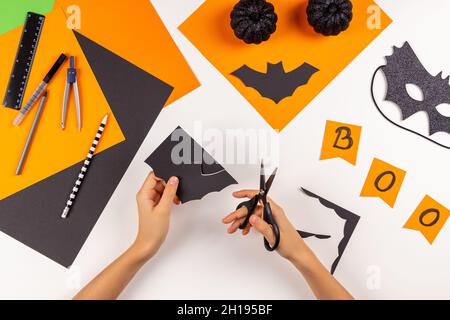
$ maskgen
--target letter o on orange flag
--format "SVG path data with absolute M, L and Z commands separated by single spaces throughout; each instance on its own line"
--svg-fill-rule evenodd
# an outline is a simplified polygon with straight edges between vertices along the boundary
M 404 226 L 404 228 L 419 231 L 427 240 L 431 245 L 445 224 L 447 220 L 450 215 L 450 211 L 445 207 L 429 196 L 427 195 L 422 201 L 414 212 Z
M 370 169 L 361 193 L 361 197 L 379 197 L 391 207 L 393 208 L 407 172 L 381 160 L 375 158 Z

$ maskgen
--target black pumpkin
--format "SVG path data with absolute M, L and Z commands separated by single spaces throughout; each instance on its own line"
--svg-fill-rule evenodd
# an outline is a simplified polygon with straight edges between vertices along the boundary
M 317 33 L 320 33 L 326 36 L 337 35 L 348 28 L 353 17 L 352 11 L 353 7 L 351 1 L 347 0 L 309 0 L 307 11 L 308 21 Z
M 278 19 L 273 5 L 265 0 L 242 0 L 236 4 L 231 13 L 231 26 L 236 37 L 248 44 L 259 44 L 264 41 L 267 41 L 276 30 L 276 24 Z

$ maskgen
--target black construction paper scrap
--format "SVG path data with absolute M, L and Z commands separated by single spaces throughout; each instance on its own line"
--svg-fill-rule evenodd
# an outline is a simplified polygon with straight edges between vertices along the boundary
M 170 86 L 85 37 L 75 32 L 78 41 L 117 120 L 126 139 L 127 140 L 96 155 L 67 220 L 60 218 L 63 209 L 83 162 L 81 162 L 58 173 L 0 202 L 0 230 L 65 267 L 71 266 L 123 176 L 147 134 L 173 90 Z M 86 141 L 88 149 L 90 141 Z
M 332 209 L 339 217 L 345 221 L 343 233 L 344 235 L 338 246 L 338 257 L 334 261 L 331 267 L 331 274 L 335 274 L 334 273 L 351 238 L 356 227 L 361 217 L 329 201 L 303 188 L 299 188 L 303 193 L 312 198 L 315 198 L 319 200 L 320 204 L 327 208 Z
M 237 182 L 229 173 L 187 133 L 179 126 L 148 158 L 145 162 L 154 170 L 155 175 L 167 181 L 170 177 L 175 176 L 179 178 L 180 182 L 177 194 L 182 203 L 184 203 L 194 200 L 199 200 L 211 192 L 219 192 L 223 189 Z
M 332 237 L 329 235 L 317 234 L 309 232 L 303 231 L 302 231 L 296 230 L 303 239 L 314 237 L 318 239 L 328 239 Z

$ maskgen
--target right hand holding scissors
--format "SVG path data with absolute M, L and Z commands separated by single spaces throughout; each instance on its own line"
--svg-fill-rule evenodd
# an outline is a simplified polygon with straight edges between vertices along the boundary
M 268 196 L 267 201 L 270 205 L 273 217 L 276 221 L 280 232 L 280 242 L 277 251 L 281 256 L 291 261 L 303 258 L 309 250 L 305 243 L 287 217 L 283 209 L 271 199 Z M 272 226 L 262 219 L 264 205 L 258 204 L 255 209 L 254 214 L 250 216 L 248 225 L 243 231 L 243 235 L 247 235 L 253 226 L 268 242 L 272 248 L 276 240 Z M 228 233 L 233 234 L 237 231 L 244 222 L 248 214 L 246 207 L 241 207 L 224 218 L 222 223 L 229 225 L 228 229 Z M 257 190 L 243 190 L 233 193 L 233 196 L 238 199 L 252 199 L 261 191 Z

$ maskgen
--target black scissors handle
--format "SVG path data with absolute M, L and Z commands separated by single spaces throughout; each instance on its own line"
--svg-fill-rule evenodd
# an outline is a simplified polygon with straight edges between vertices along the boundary
M 253 215 L 253 214 L 256 209 L 257 205 L 259 201 L 259 197 L 258 195 L 249 200 L 241 203 L 237 206 L 236 210 L 238 210 L 242 208 L 242 207 L 246 207 L 247 211 L 248 212 L 244 221 L 240 226 L 239 228 L 242 230 L 246 228 L 248 226 L 251 215 Z
M 271 208 L 270 203 L 266 203 L 264 207 L 264 221 L 270 225 L 272 226 L 272 228 L 275 239 L 274 245 L 272 247 L 266 238 L 264 238 L 264 244 L 266 249 L 270 252 L 275 251 L 278 247 L 280 243 L 280 231 L 278 225 L 273 216 Z
M 280 241 L 280 231 L 277 223 L 273 216 L 270 204 L 266 203 L 264 206 L 264 221 L 272 226 L 273 231 L 275 239 L 275 243 L 272 247 L 265 237 L 264 239 L 264 244 L 266 249 L 271 252 L 276 250 L 278 248 Z M 258 195 L 248 201 L 244 202 L 238 205 L 237 210 L 241 209 L 242 207 L 246 207 L 248 213 L 244 221 L 239 228 L 244 230 L 248 226 L 250 217 L 254 214 L 260 198 Z

